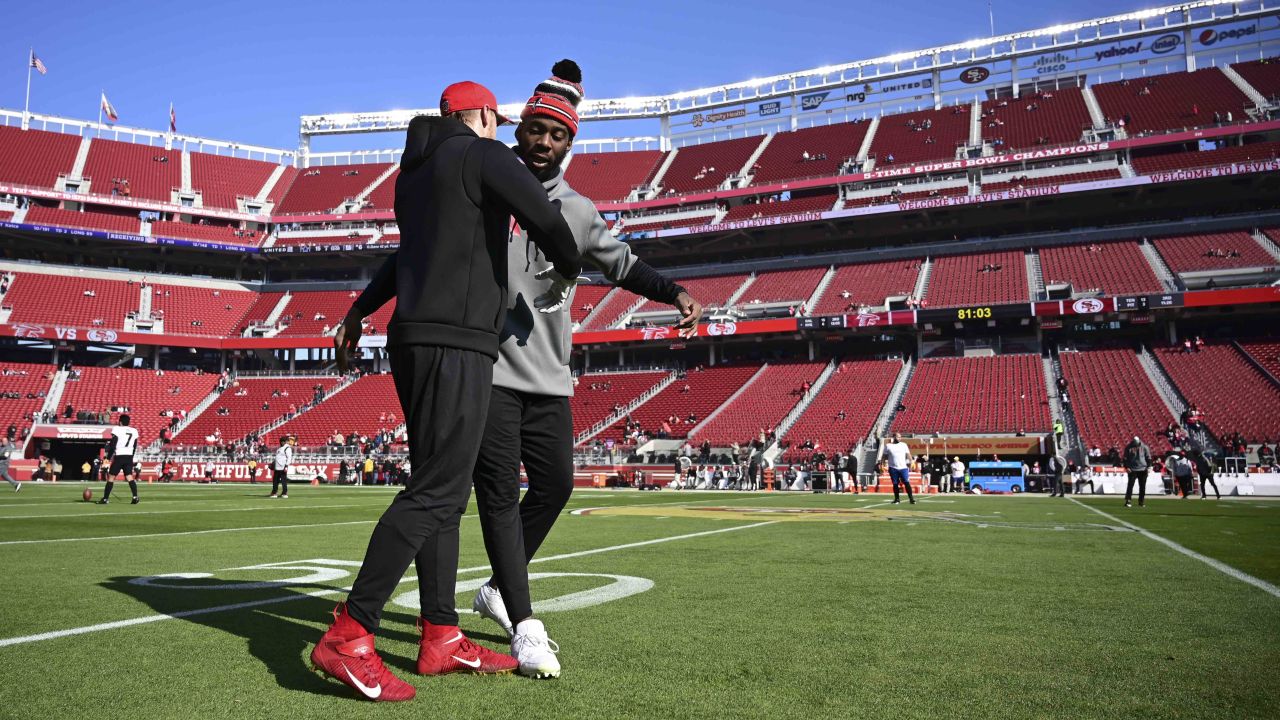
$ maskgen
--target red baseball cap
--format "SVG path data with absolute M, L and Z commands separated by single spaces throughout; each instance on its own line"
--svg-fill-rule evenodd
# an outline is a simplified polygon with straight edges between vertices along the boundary
M 497 112 L 498 104 L 494 95 L 489 89 L 478 83 L 470 81 L 462 81 L 450 85 L 443 91 L 440 100 L 440 110 L 442 115 L 466 110 L 481 109 L 486 107 L 494 111 L 497 116 L 499 125 L 512 123 L 509 119 Z

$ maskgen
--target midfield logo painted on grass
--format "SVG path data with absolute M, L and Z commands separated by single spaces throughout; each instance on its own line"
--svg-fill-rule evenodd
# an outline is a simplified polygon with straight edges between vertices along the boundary
M 980 515 L 949 512 L 916 511 L 884 508 L 800 508 L 796 507 L 670 506 L 648 507 L 628 507 L 590 508 L 572 511 L 576 515 L 666 517 L 736 520 L 758 520 L 809 522 L 844 522 L 877 520 L 918 522 L 922 521 L 970 525 L 980 528 L 1003 528 L 1060 531 L 1106 531 L 1131 532 L 1129 528 L 1098 523 L 1011 522 L 998 515 Z

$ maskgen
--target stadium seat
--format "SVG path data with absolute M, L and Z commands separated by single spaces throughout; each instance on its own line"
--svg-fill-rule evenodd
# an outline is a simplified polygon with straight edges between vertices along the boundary
M 820 192 L 815 194 L 794 198 L 788 201 L 770 202 L 762 198 L 757 202 L 744 204 L 732 207 L 721 221 L 723 223 L 745 221 L 760 218 L 802 213 L 816 213 L 831 210 L 837 199 L 836 192 Z
M 934 259 L 925 298 L 932 307 L 948 307 L 1025 302 L 1029 301 L 1029 290 L 1024 253 L 1019 251 L 1001 251 L 979 254 L 938 257 Z M 1000 269 L 983 273 L 982 268 L 989 265 Z
M 786 302 L 795 303 L 802 303 L 808 300 L 827 271 L 826 267 L 773 271 L 759 273 L 739 299 L 737 305 L 757 305 Z
M 174 437 L 174 445 L 194 447 L 220 443 L 216 441 L 211 443 L 205 439 L 214 435 L 227 443 L 232 443 L 286 415 L 290 405 L 300 406 L 313 399 L 315 385 L 320 384 L 326 394 L 338 383 L 338 378 L 333 376 L 283 377 L 257 377 L 247 376 L 239 378 L 220 394 L 209 406 Z M 272 446 L 276 444 L 275 439 L 282 433 L 274 432 L 265 441 Z M 343 433 L 350 427 L 343 425 Z M 227 414 L 218 414 L 224 408 Z
M 260 244 L 265 237 L 257 231 L 244 231 L 233 225 L 213 224 L 203 225 L 192 223 L 165 221 L 152 221 L 151 226 L 151 236 L 157 237 L 198 240 L 229 244 L 256 246 Z
M 165 334 L 197 335 L 219 337 L 229 337 L 238 333 L 244 326 L 245 316 L 257 299 L 257 292 L 209 288 L 201 286 L 152 283 L 152 316 L 163 319 Z
M 759 365 L 734 365 L 689 370 L 684 378 L 679 379 L 637 408 L 630 416 L 652 437 L 656 437 L 671 416 L 677 417 L 680 421 L 670 426 L 668 434 L 671 438 L 684 438 L 696 426 L 740 388 L 759 370 Z M 625 438 L 625 417 L 601 433 L 600 438 L 621 441 Z M 691 415 L 695 422 L 687 422 Z
M 1224 116 L 1230 111 L 1236 121 L 1245 121 L 1244 109 L 1252 104 L 1221 70 L 1211 67 L 1192 72 L 1175 72 L 1093 85 L 1092 90 L 1106 119 L 1112 123 L 1126 118 L 1125 129 L 1130 135 L 1186 129 L 1213 125 L 1215 111 Z
M 359 293 L 355 291 L 312 291 L 293 293 L 289 303 L 280 317 L 280 323 L 283 327 L 279 336 L 316 336 L 324 334 L 325 325 L 331 330 L 339 324 Z M 395 302 L 394 298 L 388 304 L 367 318 L 367 322 L 373 329 L 365 329 L 370 334 L 385 334 L 394 310 Z
M 966 104 L 934 110 L 927 110 L 882 116 L 869 151 L 876 159 L 876 169 L 881 170 L 901 165 L 931 160 L 955 160 L 957 147 L 967 144 L 969 137 L 971 105 Z
M 68 174 L 72 171 L 81 140 L 79 136 L 33 129 L 24 131 L 17 127 L 0 126 L 0 182 L 43 188 L 53 188 L 59 176 Z
M 987 100 L 982 103 L 982 137 L 984 142 L 993 144 L 997 153 L 1074 143 L 1080 140 L 1085 129 L 1092 127 L 1091 119 L 1081 91 L 1074 86 L 1058 89 L 1050 89 L 1024 94 L 1020 97 Z
M 394 210 L 396 182 L 401 171 L 397 167 L 391 174 L 369 193 L 367 200 L 369 210 Z
M 1274 56 L 1266 59 L 1235 63 L 1231 67 L 1251 86 L 1273 102 L 1280 97 L 1280 60 Z
M 648 372 L 615 372 L 585 373 L 577 377 L 573 395 L 570 402 L 573 421 L 574 437 L 614 414 L 616 406 L 625 407 L 663 380 L 669 373 L 662 371 Z
M 757 161 L 758 168 L 754 173 L 753 185 L 758 185 L 812 177 L 836 176 L 846 162 L 856 158 L 870 124 L 867 120 L 848 123 L 839 123 L 776 133 Z
M 855 311 L 860 306 L 883 309 L 888 297 L 905 297 L 913 294 L 922 264 L 921 260 L 889 261 L 840 266 L 820 297 L 816 307 L 809 309 L 812 315 L 829 315 Z
M 634 221 L 629 218 L 624 219 L 618 229 L 621 234 L 632 233 L 649 232 L 689 227 L 695 227 L 707 225 L 713 218 L 713 214 L 704 215 L 653 222 Z M 636 220 L 644 220 L 642 216 Z
M 25 432 L 32 424 L 30 417 L 41 409 L 45 402 L 45 397 L 52 383 L 54 369 L 53 365 L 15 362 L 0 362 L 0 429 L 14 428 L 19 437 L 23 437 Z
M 1208 343 L 1198 352 L 1183 352 L 1181 347 L 1156 349 L 1154 353 L 1188 403 L 1194 404 L 1204 413 L 1206 426 L 1222 442 L 1230 433 L 1239 432 L 1250 442 L 1276 442 L 1280 437 L 1280 389 L 1233 346 L 1223 343 Z
M 318 405 L 292 419 L 276 430 L 272 431 L 273 435 L 295 434 L 300 446 L 315 447 L 324 445 L 335 429 L 345 434 L 352 430 L 371 436 L 383 429 L 391 431 L 404 422 L 404 415 L 399 402 L 392 375 L 366 375 L 328 397 Z M 379 419 L 384 415 L 397 417 L 395 422 Z
M 577 324 L 582 322 L 604 299 L 614 288 L 610 285 L 582 285 L 575 290 L 570 310 L 572 323 Z
M 1280 142 L 1260 142 L 1243 145 L 1234 145 L 1216 149 L 1199 151 L 1187 151 L 1177 147 L 1172 149 L 1162 148 L 1160 152 L 1145 156 L 1135 156 L 1132 162 L 1134 169 L 1139 175 L 1148 175 L 1155 172 L 1226 165 L 1253 160 L 1273 160 L 1280 156 Z
M 1121 449 L 1137 434 L 1155 453 L 1163 453 L 1169 451 L 1169 443 L 1163 432 L 1168 424 L 1177 420 L 1169 412 L 1132 349 L 1098 349 L 1059 353 L 1063 375 L 1069 384 L 1067 390 L 1071 408 L 1085 449 L 1096 446 L 1105 453 L 1112 448 Z
M 161 430 L 169 425 L 170 419 L 161 415 L 163 411 L 190 410 L 207 397 L 215 388 L 220 375 L 173 371 L 158 372 L 150 369 L 83 367 L 78 369 L 80 375 L 78 380 L 69 379 L 65 386 L 61 403 L 72 405 L 74 409 L 95 412 L 110 412 L 113 424 L 118 421 L 119 412 L 111 412 L 111 407 L 128 407 L 132 423 L 139 431 L 139 443 L 142 448 L 158 439 Z
M 136 283 L 71 276 L 36 273 L 18 273 L 4 301 L 6 307 L 12 307 L 10 323 L 25 322 L 40 325 L 60 325 L 91 328 L 123 329 L 128 313 L 138 311 L 140 303 L 140 286 Z
M 1152 242 L 1171 271 L 1175 273 L 1258 267 L 1270 267 L 1279 264 L 1247 231 L 1236 231 L 1153 238 Z
M 162 146 L 150 146 L 99 138 L 95 138 L 90 145 L 84 171 L 85 177 L 91 180 L 91 192 L 101 195 L 111 195 L 115 189 L 123 196 L 169 203 L 173 201 L 173 191 L 180 189 L 182 180 L 182 152 L 178 150 L 167 150 Z
M 815 449 L 829 455 L 838 452 L 848 452 L 869 435 L 873 425 L 887 400 L 902 366 L 899 360 L 848 360 L 840 363 L 810 404 L 786 433 L 785 438 L 791 446 L 783 456 L 789 462 L 803 462 L 809 451 L 801 451 L 798 446 L 807 441 L 815 442 Z
M 131 234 L 136 235 L 140 234 L 140 222 L 136 212 L 126 215 L 114 214 L 102 212 L 84 212 L 32 205 L 26 216 L 25 223 L 38 225 L 42 224 Z
M 1255 340 L 1253 341 L 1241 341 L 1240 344 L 1243 350 L 1255 361 L 1271 374 L 1272 378 L 1280 379 L 1280 342 Z
M 329 212 L 358 195 L 390 167 L 391 163 L 369 163 L 365 164 L 326 166 L 316 167 L 300 170 L 284 197 L 276 206 L 275 212 L 281 214 L 313 214 Z
M 1123 177 L 1118 169 L 1112 168 L 1104 170 L 1061 174 L 1057 175 L 1041 175 L 1033 177 L 1023 177 L 1017 180 L 998 180 L 990 182 L 983 182 L 981 188 L 982 192 L 987 193 L 1001 192 L 1015 188 L 1019 189 L 1090 182 L 1101 180 L 1114 179 Z
M 596 202 L 612 202 L 625 200 L 634 189 L 651 183 L 665 156 L 664 152 L 646 150 L 593 153 L 575 153 L 565 171 L 564 179 L 578 193 Z
M 700 145 L 689 145 L 682 147 L 661 179 L 663 194 L 686 194 L 711 191 L 719 187 L 728 177 L 737 175 L 753 152 L 757 149 L 764 138 L 760 135 L 743 138 L 710 142 Z
M 730 298 L 749 277 L 748 273 L 718 276 L 681 279 L 676 281 L 707 309 L 724 307 Z M 637 312 L 652 312 L 660 310 L 672 310 L 671 306 L 648 299 Z
M 927 358 L 919 361 L 902 402 L 905 407 L 893 420 L 890 430 L 905 433 L 1013 433 L 1024 431 L 1030 435 L 1041 434 L 1052 428 L 1041 357 L 1029 354 L 1004 355 L 955 358 Z
M 723 407 L 721 411 L 704 425 L 690 440 L 696 444 L 706 441 L 721 447 L 736 443 L 747 445 L 762 432 L 774 428 L 804 398 L 803 383 L 816 381 L 825 366 L 823 362 L 771 362 L 761 370 L 752 383 Z
M 215 155 L 203 152 L 190 152 L 192 189 L 200 190 L 204 207 L 238 209 L 237 198 L 255 198 L 277 166 L 273 163 L 236 157 Z
M 1077 293 L 1095 290 L 1111 295 L 1163 292 L 1163 286 L 1135 241 L 1114 241 L 1100 243 L 1042 248 L 1039 253 L 1045 285 L 1069 283 Z

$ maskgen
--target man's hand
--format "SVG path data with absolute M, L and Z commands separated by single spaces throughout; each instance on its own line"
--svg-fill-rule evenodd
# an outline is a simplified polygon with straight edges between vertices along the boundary
M 543 280 L 551 280 L 552 285 L 545 293 L 535 298 L 534 305 L 541 313 L 548 314 L 561 310 L 568 301 L 573 290 L 577 285 L 591 282 L 588 278 L 580 276 L 571 280 L 563 278 L 554 268 L 549 268 L 536 274 L 534 279 Z
M 673 304 L 683 317 L 676 325 L 679 336 L 686 339 L 694 337 L 697 331 L 697 326 L 702 317 L 703 306 L 686 292 L 681 292 Z
M 344 375 L 349 369 L 348 355 L 357 349 L 362 333 L 362 326 L 363 318 L 353 306 L 349 311 L 337 328 L 334 338 L 334 345 L 338 367 Z

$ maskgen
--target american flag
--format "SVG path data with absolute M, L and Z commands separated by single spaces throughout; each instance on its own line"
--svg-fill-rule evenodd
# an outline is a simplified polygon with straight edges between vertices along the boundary
M 30 67 L 36 69 L 39 73 L 43 75 L 47 74 L 47 68 L 41 59 L 38 58 L 32 49 L 30 57 Z

